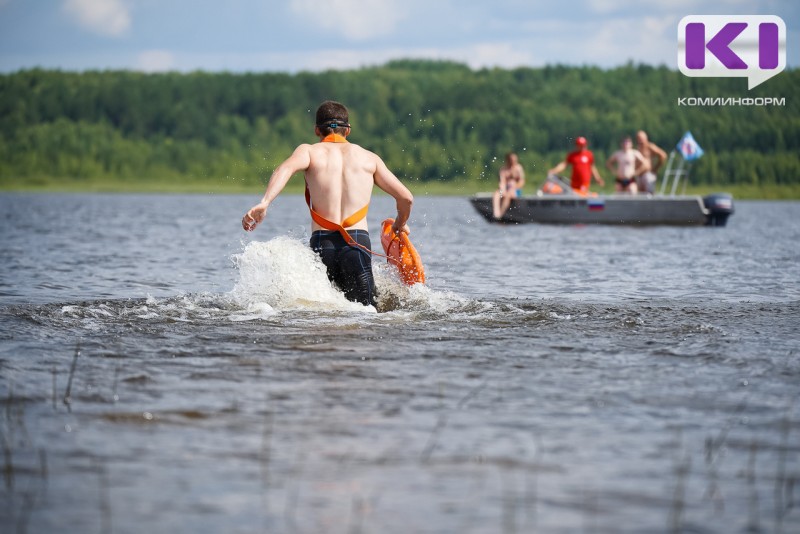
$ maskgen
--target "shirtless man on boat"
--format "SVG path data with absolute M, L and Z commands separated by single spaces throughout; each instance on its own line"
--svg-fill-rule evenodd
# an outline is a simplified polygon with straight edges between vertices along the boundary
M 640 175 L 647 164 L 646 160 L 642 154 L 634 148 L 630 137 L 624 137 L 621 143 L 621 149 L 613 153 L 606 162 L 606 167 L 614 173 L 616 178 L 615 189 L 618 192 L 624 192 L 636 194 L 637 190 L 636 176 Z
M 493 214 L 495 219 L 501 219 L 510 206 L 512 199 L 520 195 L 522 187 L 525 185 L 525 176 L 523 168 L 519 162 L 517 154 L 512 152 L 505 155 L 505 163 L 499 172 L 499 179 L 498 188 L 493 195 Z
M 407 224 L 413 202 L 413 195 L 388 168 L 379 156 L 346 140 L 351 131 L 347 107 L 337 102 L 325 101 L 317 108 L 315 133 L 321 141 L 315 144 L 300 144 L 292 155 L 278 166 L 272 174 L 262 199 L 243 216 L 242 227 L 251 232 L 266 217 L 269 206 L 284 188 L 291 176 L 300 171 L 304 171 L 306 184 L 306 197 L 312 221 L 312 234 L 309 245 L 320 255 L 326 267 L 329 279 L 340 288 L 348 299 L 367 305 L 376 306 L 375 289 L 371 265 L 371 244 L 366 217 L 373 186 L 376 185 L 395 199 L 397 212 L 392 228 L 395 233 L 409 232 Z
M 666 152 L 648 139 L 647 133 L 643 130 L 639 130 L 636 135 L 636 143 L 638 151 L 644 156 L 646 163 L 640 174 L 637 174 L 637 185 L 640 193 L 649 194 L 655 193 L 655 186 L 657 179 L 657 174 L 659 169 L 665 162 L 667 158 Z M 653 163 L 654 158 L 657 160 Z

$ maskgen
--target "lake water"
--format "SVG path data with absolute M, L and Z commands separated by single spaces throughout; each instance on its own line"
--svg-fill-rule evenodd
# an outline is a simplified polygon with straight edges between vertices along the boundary
M 417 197 L 410 234 L 425 263 L 428 285 L 406 289 L 381 261 L 376 269 L 382 314 L 348 302 L 328 284 L 321 266 L 307 248 L 308 214 L 301 196 L 281 196 L 264 225 L 250 235 L 241 230 L 240 217 L 260 196 L 246 196 L 1 194 L 0 208 L 0 383 L 3 480 L 0 486 L 0 529 L 4 532 L 382 533 L 611 532 L 799 532 L 800 514 L 800 202 L 738 202 L 726 228 L 492 225 L 479 218 L 465 198 Z M 377 197 L 368 218 L 374 233 L 393 209 L 389 198 Z

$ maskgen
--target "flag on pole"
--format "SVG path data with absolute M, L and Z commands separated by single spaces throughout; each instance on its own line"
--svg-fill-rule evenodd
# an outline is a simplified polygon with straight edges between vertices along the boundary
M 691 133 L 687 131 L 678 143 L 677 148 L 686 161 L 693 161 L 698 159 L 705 153 L 693 137 Z

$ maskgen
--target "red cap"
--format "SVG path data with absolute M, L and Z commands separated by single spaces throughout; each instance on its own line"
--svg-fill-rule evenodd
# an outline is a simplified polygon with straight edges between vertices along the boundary
M 575 142 L 576 146 L 580 147 L 584 147 L 587 145 L 587 141 L 585 137 L 580 136 L 575 139 Z

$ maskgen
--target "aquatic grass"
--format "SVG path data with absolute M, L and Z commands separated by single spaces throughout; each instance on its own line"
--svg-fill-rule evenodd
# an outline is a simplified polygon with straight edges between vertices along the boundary
M 269 495 L 270 483 L 270 465 L 272 458 L 272 447 L 274 424 L 274 415 L 271 411 L 267 410 L 264 415 L 263 422 L 264 426 L 261 435 L 261 441 L 260 448 L 257 455 L 260 474 L 260 483 L 262 506 L 265 511 L 268 511 L 270 507 L 270 499 Z M 269 396 L 267 394 L 266 403 L 269 404 Z
M 3 431 L 0 437 L 2 444 L 4 462 L 3 469 L 3 474 L 6 487 L 9 492 L 13 492 L 14 486 L 13 452 L 12 448 L 13 438 L 13 426 L 10 425 L 12 420 L 10 412 L 14 400 L 13 393 L 13 385 L 9 387 L 8 398 L 6 402 L 6 425 L 3 426 Z
M 420 462 L 424 464 L 429 462 L 432 454 L 436 446 L 438 437 L 441 432 L 445 427 L 447 423 L 447 415 L 443 410 L 437 418 L 437 422 L 429 435 L 428 439 L 420 454 Z M 456 403 L 455 410 L 460 410 L 482 390 L 484 389 L 489 380 L 484 381 L 472 388 Z M 443 393 L 443 385 L 440 383 L 438 396 L 440 403 L 440 409 L 443 409 L 442 403 Z
M 115 368 L 112 389 L 112 402 L 115 403 L 119 400 L 119 396 L 117 391 L 119 380 L 120 369 L 121 369 L 120 365 L 116 365 Z
M 25 422 L 27 404 L 26 399 L 15 396 L 13 384 L 9 386 L 9 394 L 5 401 L 6 407 L 4 420 L 0 430 L 0 443 L 2 443 L 3 461 L 3 475 L 8 502 L 9 518 L 16 528 L 16 532 L 27 533 L 32 514 L 37 504 L 46 493 L 49 475 L 46 449 L 40 448 L 34 453 L 39 466 L 25 465 L 14 457 L 24 456 L 25 451 L 33 452 L 35 446 L 27 430 Z M 17 484 L 17 479 L 27 476 L 35 476 L 34 484 Z
M 749 458 L 745 476 L 750 495 L 748 502 L 749 515 L 747 530 L 751 532 L 757 532 L 761 531 L 759 524 L 759 500 L 758 491 L 756 487 L 756 457 L 758 450 L 758 442 L 754 437 L 751 442 Z
M 715 514 L 722 514 L 725 509 L 725 501 L 719 478 L 719 470 L 726 455 L 722 453 L 727 449 L 734 446 L 740 450 L 747 449 L 745 464 L 738 474 L 745 482 L 749 495 L 746 502 L 747 507 L 746 532 L 762 532 L 765 528 L 761 514 L 761 500 L 758 487 L 759 478 L 769 477 L 758 468 L 757 458 L 760 451 L 771 448 L 778 454 L 775 462 L 773 514 L 773 532 L 783 532 L 785 518 L 794 509 L 794 487 L 798 481 L 798 475 L 787 473 L 787 454 L 793 448 L 789 443 L 789 437 L 794 424 L 791 418 L 792 405 L 790 404 L 780 422 L 781 432 L 780 443 L 770 447 L 756 437 L 751 437 L 747 443 L 729 440 L 729 434 L 744 412 L 749 401 L 746 396 L 733 411 L 729 420 L 715 436 L 708 436 L 704 443 L 704 454 L 706 465 L 705 480 L 707 487 L 703 497 L 713 503 Z M 668 530 L 675 533 L 684 532 L 687 526 L 684 521 L 687 502 L 686 492 L 692 473 L 692 453 L 683 445 L 682 434 L 683 429 L 679 427 L 677 431 L 673 472 L 675 481 L 668 522 Z
M 51 370 L 52 378 L 52 405 L 53 411 L 57 411 L 57 376 L 58 372 L 56 366 L 52 366 Z
M 101 532 L 105 534 L 110 534 L 112 531 L 112 510 L 109 496 L 110 492 L 107 466 L 101 457 L 95 457 L 94 462 L 98 477 L 98 497 L 99 501 L 98 505 L 101 522 Z
M 772 439 L 756 440 L 758 429 L 740 425 L 743 416 L 761 409 L 749 390 L 733 392 L 729 401 L 706 403 L 723 414 L 707 429 L 690 424 L 678 427 L 679 439 L 671 441 L 668 429 L 666 442 L 674 451 L 674 466 L 668 457 L 651 461 L 661 469 L 650 479 L 663 487 L 641 486 L 643 501 L 635 501 L 636 492 L 617 492 L 613 481 L 575 476 L 585 472 L 569 463 L 593 444 L 576 444 L 573 452 L 562 453 L 558 465 L 542 466 L 541 457 L 544 450 L 539 442 L 526 442 L 526 447 L 513 454 L 498 454 L 496 446 L 485 450 L 453 448 L 454 441 L 463 438 L 463 423 L 475 423 L 485 414 L 486 399 L 500 393 L 490 405 L 491 412 L 513 409 L 515 400 L 502 380 L 486 379 L 465 359 L 472 373 L 467 382 L 451 380 L 435 374 L 425 386 L 425 412 L 413 421 L 415 432 L 410 454 L 397 459 L 394 444 L 378 451 L 377 458 L 363 458 L 359 431 L 332 434 L 332 459 L 322 464 L 313 458 L 316 449 L 308 447 L 292 425 L 306 422 L 304 413 L 289 413 L 288 397 L 268 396 L 261 402 L 245 393 L 233 398 L 244 407 L 234 412 L 234 423 L 245 423 L 249 446 L 241 452 L 245 469 L 256 475 L 249 487 L 258 503 L 258 469 L 261 474 L 261 497 L 265 505 L 258 519 L 266 530 L 308 531 L 318 513 L 332 514 L 332 508 L 315 508 L 314 499 L 325 495 L 312 484 L 334 472 L 360 481 L 363 474 L 370 482 L 398 466 L 416 478 L 416 487 L 431 491 L 427 481 L 433 477 L 435 488 L 443 478 L 453 474 L 472 486 L 456 492 L 467 497 L 466 501 L 456 501 L 446 485 L 441 502 L 448 525 L 454 521 L 466 531 L 471 529 L 504 532 L 532 532 L 552 520 L 553 509 L 568 515 L 577 531 L 630 531 L 630 526 L 615 522 L 620 513 L 612 509 L 619 503 L 623 514 L 659 506 L 649 521 L 666 531 L 712 530 L 718 503 L 729 506 L 726 512 L 744 525 L 772 532 L 791 531 L 796 476 L 791 409 L 774 413 Z M 119 477 L 128 471 L 127 459 L 102 453 L 90 457 L 84 512 L 95 529 L 105 532 L 129 527 L 120 523 L 127 513 L 117 489 L 129 481 L 117 478 L 113 462 L 120 461 Z M 70 368 L 74 408 L 86 428 L 127 429 L 145 438 L 154 434 L 141 427 L 141 411 L 131 410 L 131 417 L 107 418 L 95 410 L 105 401 L 82 396 L 83 386 L 99 361 L 88 346 L 103 353 L 106 349 L 84 344 L 73 357 Z M 354 400 L 368 402 L 348 413 L 347 424 L 378 424 L 384 429 L 409 424 L 400 411 L 385 419 L 372 413 L 369 401 L 377 397 L 370 373 L 348 373 L 347 367 L 359 354 L 341 361 L 313 353 L 293 364 L 307 367 L 302 373 L 304 381 L 319 372 L 326 382 L 332 371 L 338 381 L 348 376 L 357 379 L 345 385 L 362 384 L 368 389 Z M 349 484 L 335 512 L 340 527 L 351 532 L 380 530 L 380 511 L 390 505 L 369 490 L 370 485 Z M 33 519 L 32 529 L 52 504 L 35 494 L 22 494 L 24 486 L 37 487 L 31 471 L 11 461 L 16 474 L 15 522 L 26 514 Z M 186 419 L 209 419 L 203 430 L 212 434 L 231 423 L 204 414 L 210 412 L 181 404 L 178 410 L 159 412 L 159 434 L 171 432 L 173 437 L 182 437 L 181 425 L 163 424 Z M 269 388 L 279 387 L 284 374 L 269 372 L 280 364 L 263 354 L 242 356 L 258 363 L 266 371 L 260 383 Z M 43 366 L 39 386 L 45 394 L 34 397 L 49 426 L 65 414 L 50 413 L 48 366 Z M 521 427 L 495 427 L 511 434 L 498 434 L 498 438 L 533 432 L 526 418 Z M 53 445 L 60 471 L 67 442 L 77 437 L 64 434 L 57 445 Z M 425 353 L 427 369 L 437 372 L 436 358 L 458 358 L 444 351 L 437 355 L 431 351 Z M 120 369 L 112 364 L 104 366 L 100 381 L 116 380 Z M 13 402 L 7 405 L 6 413 L 14 415 L 26 400 L 12 394 Z M 696 498 L 707 488 L 718 488 L 718 501 Z M 553 422 L 558 415 L 545 405 L 540 408 L 545 420 Z M 368 412 L 373 420 L 353 423 L 349 416 Z M 40 454 L 42 481 L 46 476 L 46 456 L 43 448 Z M 182 473 L 190 482 L 206 466 Z M 572 487 L 572 494 L 559 502 L 559 491 Z M 301 435 L 319 435 L 316 429 L 306 426 Z M 736 488 L 738 509 L 728 504 Z M 397 374 L 381 374 L 381 379 L 398 380 Z M 80 473 L 67 472 L 67 482 L 77 479 Z M 769 502 L 774 480 L 775 511 Z M 391 393 L 398 399 L 411 388 Z M 594 358 L 609 363 L 600 351 Z M 74 465 L 71 469 L 85 471 L 86 465 Z M 321 464 L 324 469 L 319 474 L 311 470 Z M 381 359 L 382 365 L 391 366 L 393 360 Z M 346 434 L 351 441 L 333 441 Z M 105 348 L 106 340 L 98 338 L 97 344 Z M 131 400 L 123 394 L 123 405 Z M 558 366 L 559 373 L 570 367 Z
M 775 515 L 774 519 L 776 532 L 781 532 L 785 518 L 792 510 L 795 504 L 793 494 L 795 484 L 798 482 L 797 475 L 792 476 L 787 474 L 786 470 L 787 458 L 787 454 L 789 450 L 789 435 L 791 431 L 792 423 L 791 418 L 792 408 L 791 404 L 787 409 L 781 422 L 781 440 L 778 452 L 778 459 L 776 467 L 774 494 L 775 503 L 774 508 Z
M 71 413 L 71 396 L 72 384 L 77 365 L 77 361 L 80 354 L 80 345 L 76 346 L 73 358 L 68 377 L 67 385 L 65 391 L 63 402 L 67 407 Z
M 676 534 L 683 532 L 683 526 L 684 512 L 686 504 L 686 488 L 687 480 L 691 471 L 691 457 L 688 452 L 684 450 L 682 435 L 682 428 L 678 428 L 676 440 L 677 444 L 673 470 L 676 478 L 675 487 L 670 510 L 669 523 L 669 531 Z

